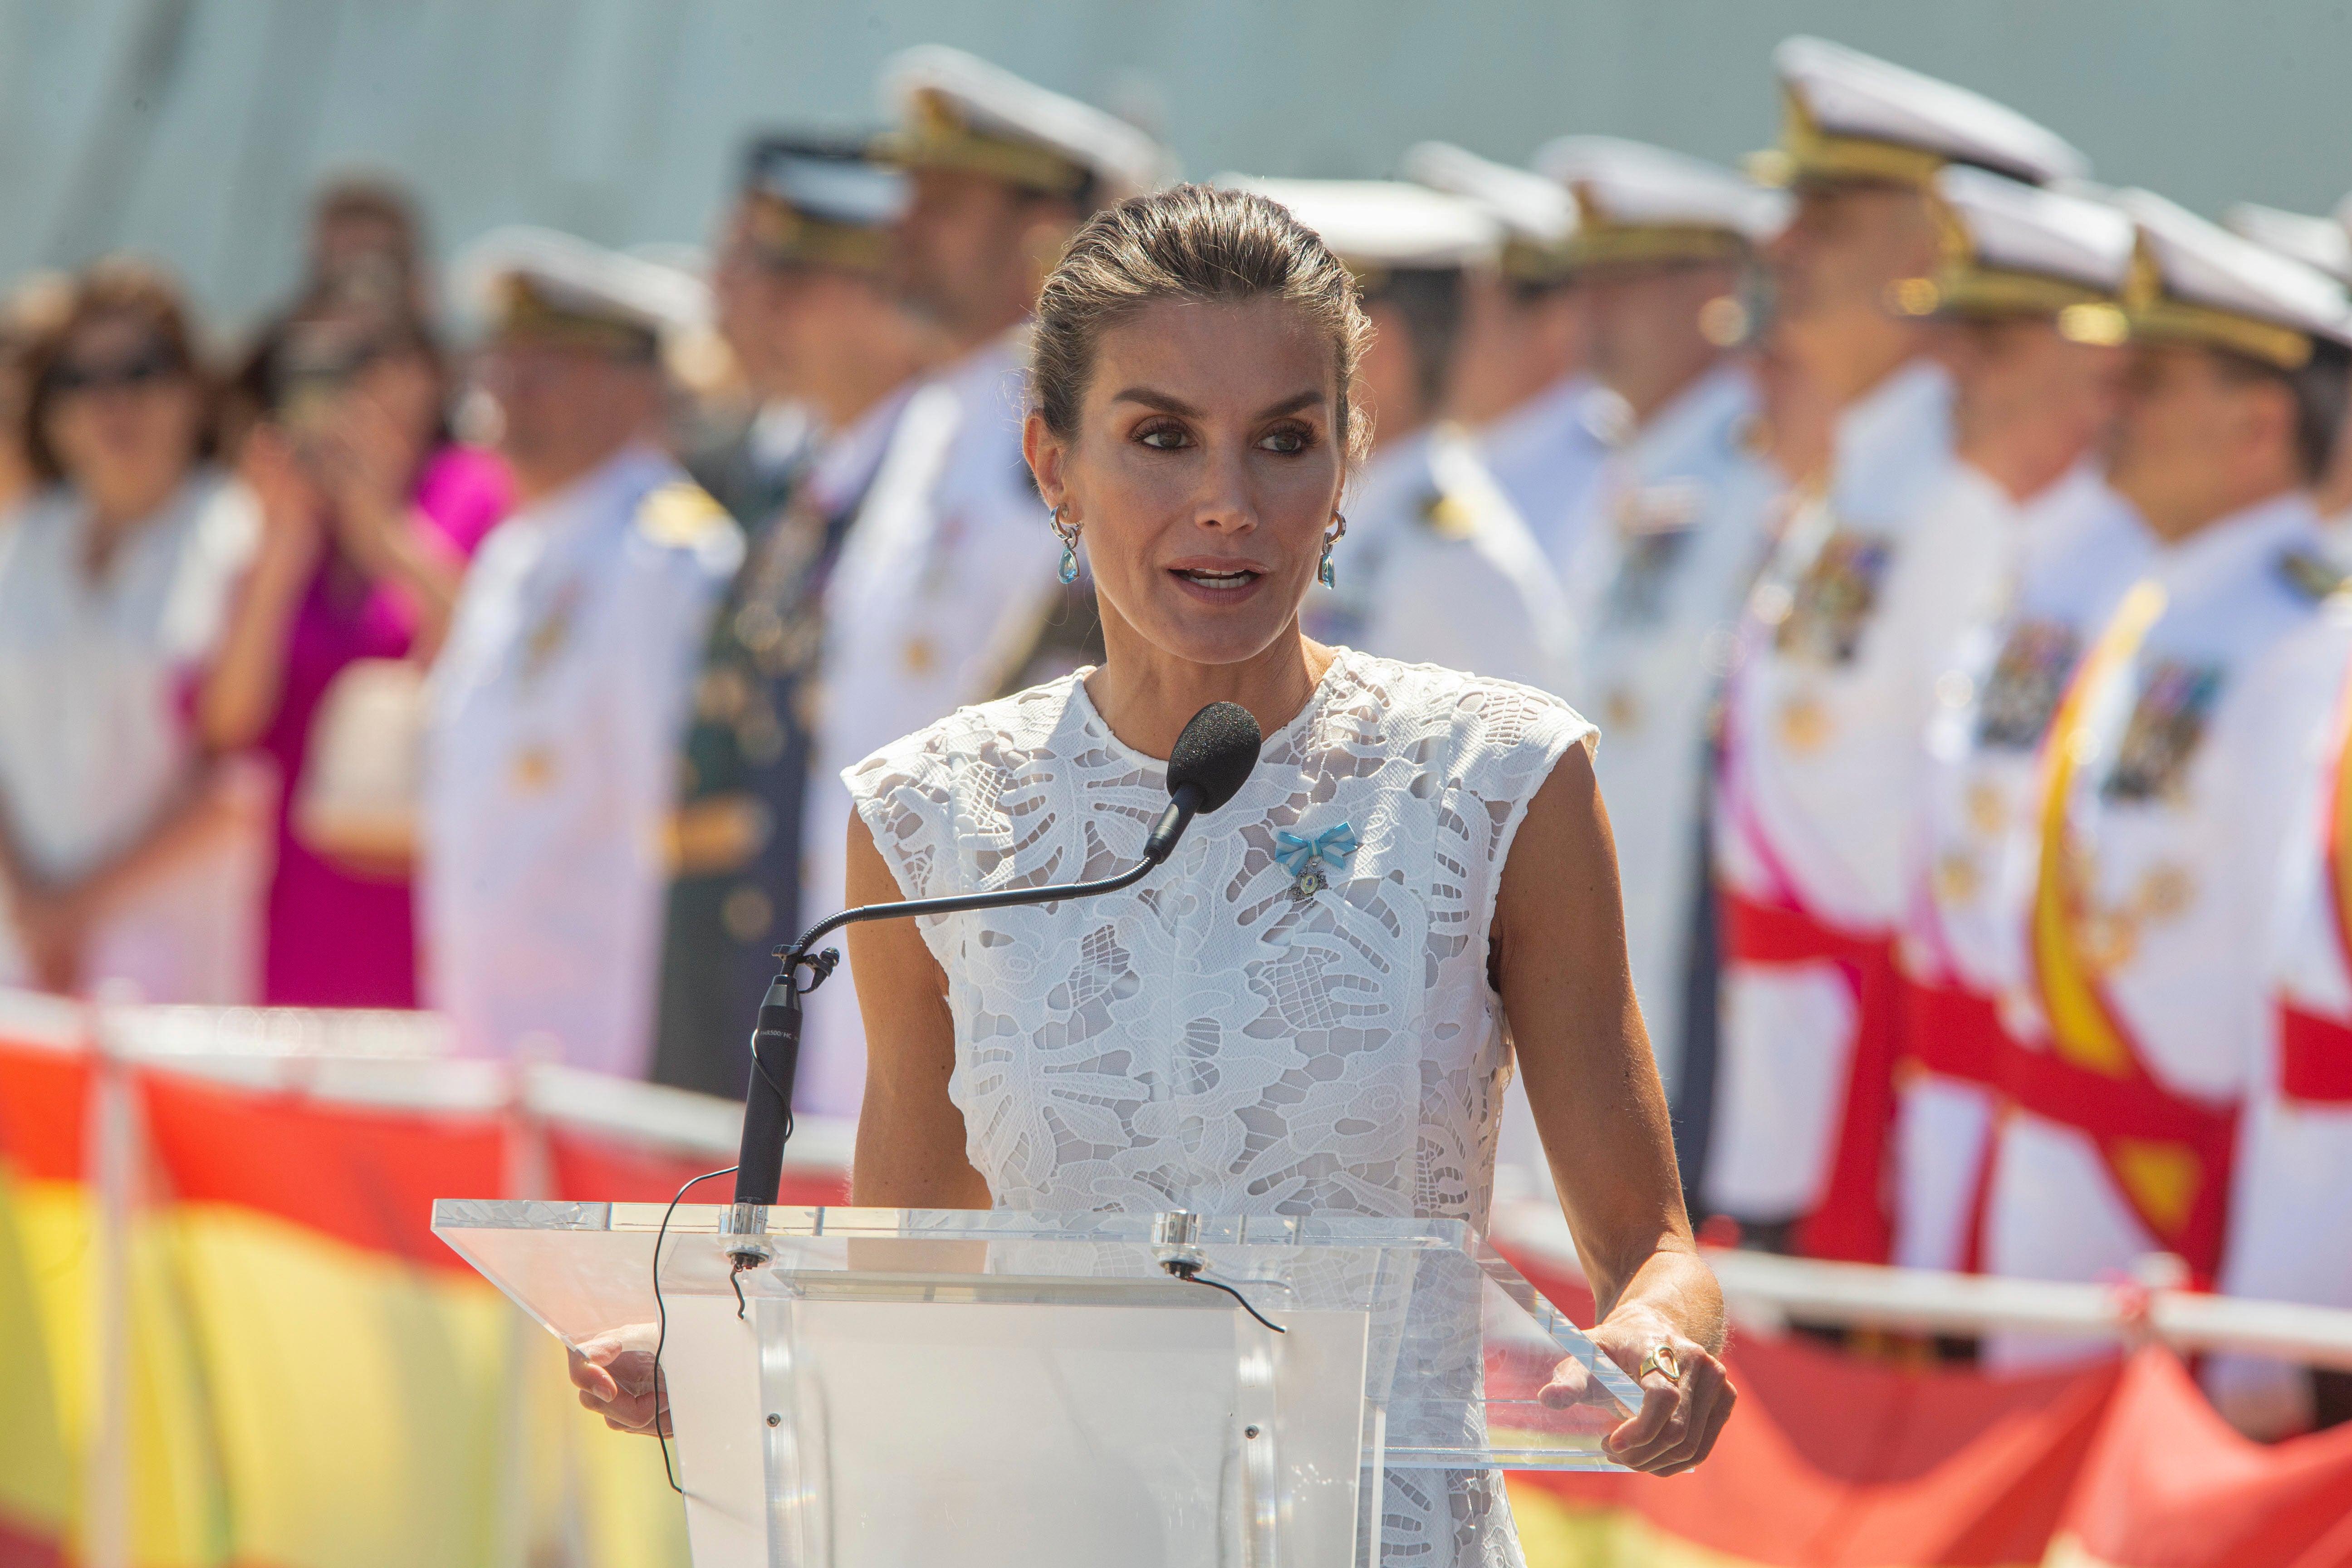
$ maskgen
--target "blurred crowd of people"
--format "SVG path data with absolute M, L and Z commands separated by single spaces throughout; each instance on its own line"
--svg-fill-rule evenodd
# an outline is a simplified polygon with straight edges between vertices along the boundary
M 1696 1201 L 1723 1238 L 1822 1257 L 2071 1280 L 2137 1277 L 2352 1308 L 2351 597 L 2338 592 L 2351 500 L 2352 235 L 2337 221 L 2244 207 L 2216 226 L 2147 192 L 2105 189 L 2060 135 L 1972 92 L 1815 39 L 1779 49 L 1785 133 L 1744 173 L 1618 139 L 1567 136 L 1515 169 L 1432 142 L 1385 181 L 1257 180 L 1348 263 L 1377 333 L 1357 387 L 1376 431 L 1306 624 L 1319 639 L 1525 681 L 1565 695 L 1602 727 L 1598 766 L 1617 840 L 1632 965 Z M 949 711 L 1086 665 L 1101 648 L 1081 540 L 1057 534 L 1021 459 L 1026 319 L 1045 270 L 1089 214 L 1171 178 L 1169 155 L 1131 125 L 949 49 L 923 47 L 886 68 L 881 136 L 759 140 L 704 266 L 520 228 L 484 236 L 437 277 L 411 205 L 364 180 L 320 195 L 299 297 L 225 366 L 166 275 L 121 259 L 19 288 L 0 332 L 0 982 L 147 1000 L 445 1009 L 471 1053 L 548 1058 L 737 1096 L 772 949 L 839 901 L 850 800 L 839 770 Z M 2339 1382 L 2226 1357 L 2207 1376 L 2242 1425 L 2273 1434 L 2349 1414 Z M 799 1106 L 855 1115 L 864 1067 L 853 988 L 841 977 L 812 996 Z M 1545 1162 L 1524 1119 L 1505 1129 L 1504 1162 L 1540 1186 Z M 2009 1366 L 2069 1352 L 2015 1336 L 1981 1349 Z

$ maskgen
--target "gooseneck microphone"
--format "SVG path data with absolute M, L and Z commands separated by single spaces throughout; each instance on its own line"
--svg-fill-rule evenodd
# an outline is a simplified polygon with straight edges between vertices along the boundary
M 1114 877 L 1098 880 L 876 904 L 844 910 L 824 919 L 776 954 L 781 969 L 762 1001 L 751 1043 L 754 1071 L 748 1095 L 734 1195 L 722 1232 L 741 1241 L 729 1249 L 738 1269 L 758 1267 L 769 1255 L 755 1238 L 766 1232 L 765 1209 L 779 1190 L 782 1153 L 792 1130 L 791 1110 L 803 1016 L 802 997 L 829 977 L 840 962 L 837 950 L 811 951 L 824 937 L 850 923 L 1042 903 L 1111 893 L 1131 886 L 1167 858 L 1196 815 L 1215 811 L 1233 798 L 1254 770 L 1263 742 L 1260 728 L 1245 708 L 1223 700 L 1204 707 L 1188 721 L 1171 752 L 1167 778 L 1171 799 L 1147 838 L 1139 864 Z

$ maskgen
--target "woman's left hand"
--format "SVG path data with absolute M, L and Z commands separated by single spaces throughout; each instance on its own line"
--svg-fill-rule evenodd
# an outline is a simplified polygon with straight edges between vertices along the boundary
M 1708 1456 L 1738 1396 L 1722 1363 L 1653 1309 L 1630 1304 L 1612 1314 L 1591 1333 L 1594 1342 L 1643 1387 L 1643 1406 L 1603 1439 L 1603 1451 L 1612 1461 L 1651 1474 L 1668 1477 L 1690 1468 Z M 1583 1365 L 1572 1359 L 1562 1362 L 1538 1399 L 1549 1407 L 1566 1407 L 1592 1398 L 1599 1393 Z

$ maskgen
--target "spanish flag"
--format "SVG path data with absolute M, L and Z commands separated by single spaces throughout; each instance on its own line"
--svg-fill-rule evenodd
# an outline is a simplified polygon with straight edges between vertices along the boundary
M 1664 1479 L 1622 1473 L 1514 1474 L 1510 1498 L 1531 1568 L 2352 1568 L 2352 1426 L 2265 1447 L 2241 1437 L 2217 1417 L 2177 1357 L 2158 1347 L 2074 1373 L 1996 1378 L 1970 1369 L 1907 1366 L 1853 1356 L 1798 1339 L 1737 1338 L 1727 1360 L 1741 1398 L 1710 1459 L 1686 1475 Z M 1583 1322 L 1591 1297 L 1538 1258 L 1512 1259 L 1549 1299 Z
M 512 1194 L 521 1179 L 548 1196 L 662 1201 L 710 1161 L 613 1136 L 523 1121 L 510 1103 L 431 1090 L 448 1063 L 400 1063 L 409 1092 L 373 1096 L 363 1072 L 336 1094 L 99 1062 L 67 1029 L 37 1040 L 20 1026 L 0 1042 L 0 1342 L 11 1346 L 12 1373 L 0 1381 L 0 1568 L 87 1560 L 101 1408 L 110 1397 L 126 1415 L 128 1495 L 106 1528 L 125 1528 L 138 1568 L 352 1568 L 486 1563 L 569 1550 L 573 1560 L 614 1568 L 686 1563 L 683 1514 L 653 1442 L 611 1432 L 575 1403 L 560 1347 L 429 1234 L 433 1197 Z M 127 1119 L 134 1159 L 132 1201 L 117 1237 L 101 1237 L 88 1128 L 109 1085 Z M 129 1355 L 120 1390 L 110 1397 L 99 1338 L 108 1297 L 120 1300 Z M 841 1203 L 839 1181 L 796 1182 L 785 1202 Z

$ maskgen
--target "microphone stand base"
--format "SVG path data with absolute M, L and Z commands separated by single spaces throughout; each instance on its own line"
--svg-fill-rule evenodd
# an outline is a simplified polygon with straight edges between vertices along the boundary
M 730 1206 L 721 1221 L 720 1236 L 737 1238 L 726 1248 L 738 1271 L 762 1267 L 773 1258 L 773 1251 L 764 1239 L 768 1230 L 767 1205 L 738 1202 Z

